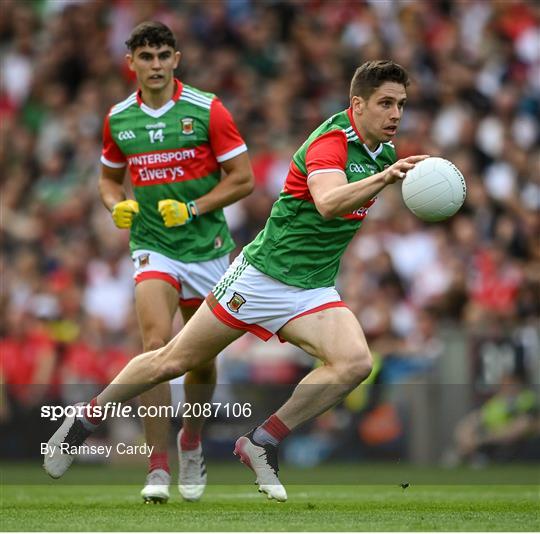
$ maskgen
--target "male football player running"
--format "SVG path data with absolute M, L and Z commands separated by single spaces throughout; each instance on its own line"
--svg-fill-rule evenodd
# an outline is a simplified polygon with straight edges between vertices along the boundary
M 100 422 L 100 408 L 107 403 L 125 401 L 163 381 L 183 374 L 214 358 L 222 349 L 249 330 L 267 341 L 273 334 L 300 347 L 323 362 L 304 378 L 284 405 L 259 426 L 236 441 L 235 454 L 255 472 L 260 491 L 279 501 L 287 500 L 286 490 L 278 479 L 277 450 L 280 442 L 298 426 L 334 406 L 370 374 L 372 361 L 363 331 L 357 319 L 341 299 L 334 286 L 342 255 L 379 193 L 386 187 L 402 179 L 425 155 L 413 156 L 397 161 L 391 140 L 397 131 L 406 100 L 407 72 L 392 61 L 371 61 L 358 68 L 351 82 L 349 108 L 331 117 L 315 130 L 294 155 L 283 189 L 263 230 L 233 263 L 188 324 L 164 348 L 139 355 L 126 366 L 106 389 L 86 406 L 80 417 L 67 418 L 48 443 L 80 444 Z M 53 477 L 61 477 L 74 459 L 71 455 L 58 453 L 45 459 L 45 469 Z
M 222 208 L 249 194 L 253 187 L 253 178 L 246 146 L 227 110 L 215 95 L 198 90 L 175 79 L 173 73 L 181 57 L 171 30 L 160 22 L 144 22 L 134 29 L 126 43 L 129 52 L 126 56 L 129 68 L 136 74 L 139 90 L 112 108 L 105 119 L 99 186 L 103 202 L 110 211 L 117 227 L 130 230 L 130 247 L 135 267 L 135 304 L 145 352 L 162 348 L 171 339 L 172 321 L 179 305 L 185 324 L 229 266 L 229 254 L 234 245 L 225 220 Z M 180 465 L 179 490 L 185 500 L 199 500 L 206 484 L 206 473 L 200 440 L 204 418 L 185 418 L 177 439 Z M 144 501 L 165 502 L 169 499 L 170 475 L 167 450 L 170 423 L 167 417 L 148 417 L 143 418 L 147 445 L 153 446 L 146 483 L 141 493 Z M 185 375 L 185 398 L 188 403 L 202 403 L 210 401 L 217 377 L 214 362 L 206 360 Z M 140 401 L 145 407 L 171 405 L 170 385 L 165 382 L 141 394 Z M 123 183 L 127 165 L 135 199 L 127 199 Z

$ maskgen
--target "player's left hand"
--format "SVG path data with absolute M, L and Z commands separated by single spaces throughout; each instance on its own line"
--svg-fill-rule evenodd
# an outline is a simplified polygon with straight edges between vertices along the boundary
M 172 199 L 166 199 L 164 200 L 160 200 L 158 204 L 158 209 L 164 221 L 165 227 L 172 227 L 181 226 L 193 221 L 198 215 L 197 207 L 194 201 L 191 201 L 186 203 Z

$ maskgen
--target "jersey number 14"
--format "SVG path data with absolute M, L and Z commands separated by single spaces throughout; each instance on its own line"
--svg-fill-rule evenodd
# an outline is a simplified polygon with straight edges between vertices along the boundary
M 148 132 L 150 139 L 151 143 L 162 142 L 164 141 L 163 129 L 158 129 L 156 130 L 149 130 Z

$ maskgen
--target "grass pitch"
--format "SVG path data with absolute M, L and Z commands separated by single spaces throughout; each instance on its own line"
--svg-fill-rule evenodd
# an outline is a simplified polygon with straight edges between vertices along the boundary
M 371 473 L 369 480 L 374 485 L 334 484 L 287 485 L 289 501 L 284 503 L 269 502 L 252 483 L 228 485 L 210 484 L 201 502 L 189 503 L 182 502 L 175 486 L 171 487 L 171 499 L 167 505 L 144 505 L 139 496 L 140 484 L 114 485 L 114 476 L 109 484 L 91 483 L 77 485 L 44 480 L 43 484 L 7 484 L 17 466 L 3 469 L 1 496 L 2 510 L 0 525 L 4 531 L 273 531 L 540 531 L 540 496 L 538 484 L 528 483 L 517 485 L 488 483 L 486 472 L 466 485 L 457 485 L 453 482 L 438 485 L 423 483 L 439 476 L 437 471 L 424 471 L 417 477 L 409 470 L 410 487 L 403 489 L 399 483 L 378 483 Z M 225 476 L 228 470 L 234 473 L 242 467 L 228 466 L 220 468 L 220 476 Z M 94 466 L 93 471 L 110 477 L 114 471 Z M 505 479 L 505 472 L 491 467 L 491 475 Z M 445 482 L 459 480 L 454 472 Z M 385 466 L 381 472 L 388 475 L 393 470 Z M 137 468 L 135 475 L 141 479 L 141 471 Z M 26 470 L 39 470 L 36 465 Z

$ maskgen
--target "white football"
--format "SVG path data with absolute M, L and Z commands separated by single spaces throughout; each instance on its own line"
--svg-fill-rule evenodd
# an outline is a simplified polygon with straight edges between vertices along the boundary
M 416 164 L 413 170 L 408 171 L 402 183 L 402 196 L 407 207 L 419 218 L 428 222 L 442 221 L 454 215 L 463 204 L 466 196 L 466 185 L 464 177 L 454 164 L 447 160 L 439 157 L 430 157 Z

